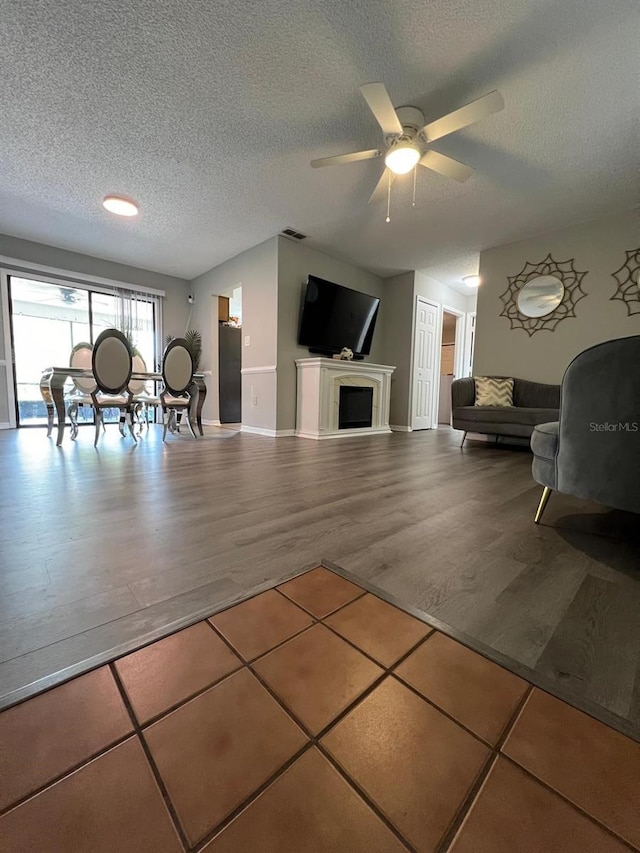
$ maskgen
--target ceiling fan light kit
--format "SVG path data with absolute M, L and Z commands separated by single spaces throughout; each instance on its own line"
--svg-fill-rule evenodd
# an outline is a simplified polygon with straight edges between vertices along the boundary
M 471 167 L 433 150 L 428 146 L 434 141 L 477 122 L 504 108 L 504 101 L 499 92 L 495 90 L 436 120 L 425 125 L 423 112 L 416 107 L 406 106 L 395 109 L 384 84 L 378 82 L 362 85 L 360 90 L 384 134 L 384 145 L 379 149 L 372 149 L 313 160 L 310 165 L 315 168 L 331 165 L 339 165 L 384 156 L 385 168 L 369 200 L 370 204 L 387 197 L 387 223 L 389 218 L 391 184 L 396 175 L 406 174 L 420 165 L 459 182 L 467 180 L 474 171 Z M 413 206 L 415 207 L 415 173 Z
M 468 275 L 462 277 L 462 280 L 468 288 L 476 288 L 480 286 L 481 280 L 479 275 Z
M 411 142 L 402 140 L 392 145 L 385 157 L 385 166 L 397 175 L 402 175 L 407 173 L 413 169 L 420 159 L 421 153 L 417 146 Z

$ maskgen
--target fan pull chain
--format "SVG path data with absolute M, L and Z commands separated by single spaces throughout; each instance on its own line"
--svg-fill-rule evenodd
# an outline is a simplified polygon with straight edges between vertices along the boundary
M 413 183 L 413 192 L 412 207 L 415 208 L 416 204 L 416 184 L 417 166 L 414 166 Z
M 391 186 L 391 172 L 392 171 L 388 170 L 388 188 L 387 207 L 387 211 L 386 222 L 389 223 L 390 221 L 390 208 Z

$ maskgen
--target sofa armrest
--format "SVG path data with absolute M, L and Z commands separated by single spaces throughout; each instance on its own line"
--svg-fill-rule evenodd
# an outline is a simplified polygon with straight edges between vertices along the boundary
M 471 377 L 465 378 L 457 379 L 453 381 L 451 386 L 452 402 L 452 410 L 462 407 L 475 405 L 475 380 Z

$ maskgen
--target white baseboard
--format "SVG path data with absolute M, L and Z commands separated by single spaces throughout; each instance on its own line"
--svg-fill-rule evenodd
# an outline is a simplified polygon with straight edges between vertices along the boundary
M 296 433 L 293 429 L 285 430 L 275 430 L 255 427 L 243 424 L 240 431 L 244 432 L 259 435 L 270 437 L 287 437 L 292 436 Z
M 412 432 L 414 429 L 410 426 L 401 425 L 397 425 L 391 424 L 389 428 L 393 431 L 408 432 Z
M 212 426 L 220 426 L 221 424 L 220 420 L 219 419 L 211 420 L 206 419 L 202 419 L 202 423 L 203 425 Z
M 327 434 L 321 434 L 299 431 L 295 431 L 295 435 L 299 437 L 316 440 L 344 439 L 344 438 L 385 434 L 391 434 L 391 429 L 384 427 L 385 428 L 361 429 L 347 429 Z
M 8 422 L 0 422 L 0 429 L 11 429 L 13 428 L 11 424 Z

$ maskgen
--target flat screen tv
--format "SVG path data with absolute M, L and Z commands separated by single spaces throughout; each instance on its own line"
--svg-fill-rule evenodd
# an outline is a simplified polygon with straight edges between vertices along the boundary
M 311 352 L 327 355 L 338 353 L 345 347 L 351 348 L 356 358 L 361 358 L 370 353 L 380 300 L 367 294 L 356 291 L 309 274 L 305 292 L 300 324 L 298 341 L 300 345 L 308 347 Z

